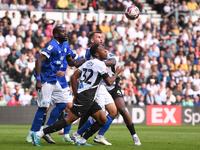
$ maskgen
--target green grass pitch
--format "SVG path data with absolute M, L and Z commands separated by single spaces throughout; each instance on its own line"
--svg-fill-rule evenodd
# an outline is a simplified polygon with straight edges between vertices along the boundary
M 36 147 L 31 144 L 26 142 L 25 140 L 30 128 L 30 125 L 0 125 L 0 150 L 86 150 L 84 149 L 91 150 L 149 150 L 200 150 L 200 126 L 192 126 L 188 125 L 178 126 L 156 126 L 136 125 L 135 127 L 142 144 L 141 146 L 134 146 L 134 143 L 125 125 L 112 125 L 108 131 L 105 136 L 108 141 L 112 143 L 112 146 L 108 146 L 97 144 L 93 142 L 93 137 L 89 138 L 87 142 L 94 145 L 91 147 L 80 147 L 73 145 L 70 143 L 65 143 L 61 142 L 62 136 L 57 133 L 52 133 L 52 137 L 56 142 L 56 144 L 50 144 L 46 143 L 42 138 L 41 141 L 41 147 Z M 77 125 L 72 125 L 72 129 L 70 133 L 75 132 L 77 128 Z

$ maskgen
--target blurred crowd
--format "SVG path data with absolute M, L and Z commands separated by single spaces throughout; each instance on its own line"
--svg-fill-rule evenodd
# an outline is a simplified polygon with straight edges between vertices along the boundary
M 137 105 L 141 106 L 150 105 L 176 105 L 189 106 L 200 105 L 200 22 L 200 18 L 193 22 L 191 17 L 188 21 L 182 20 L 176 22 L 174 16 L 167 18 L 165 16 L 161 22 L 151 22 L 151 18 L 147 18 L 146 22 L 142 24 L 142 16 L 135 22 L 129 20 L 125 21 L 125 16 L 122 16 L 121 20 L 117 22 L 115 14 L 109 21 L 107 15 L 99 25 L 97 18 L 93 16 L 92 21 L 88 21 L 87 14 L 82 17 L 79 11 L 76 18 L 71 18 L 70 12 L 67 13 L 67 18 L 62 25 L 60 21 L 47 18 L 44 13 L 38 21 L 35 16 L 30 18 L 28 11 L 22 11 L 20 9 L 22 16 L 19 22 L 16 21 L 15 12 L 12 13 L 12 18 L 8 17 L 10 12 L 6 11 L 4 17 L 0 18 L 0 97 L 0 105 L 20 105 L 24 106 L 31 105 L 36 105 L 37 94 L 34 89 L 34 72 L 35 62 L 41 52 L 53 38 L 52 30 L 56 26 L 61 25 L 68 31 L 69 40 L 68 41 L 70 48 L 82 58 L 84 58 L 86 50 L 88 47 L 88 36 L 90 32 L 98 30 L 102 31 L 103 36 L 106 49 L 111 53 L 115 54 L 117 62 L 117 66 L 123 66 L 120 84 L 123 92 L 126 105 Z M 120 1 L 110 0 L 106 1 L 100 0 L 97 1 L 93 0 L 84 3 L 87 7 L 91 5 L 94 9 L 100 10 L 99 4 L 107 10 L 112 3 L 116 9 L 118 2 L 123 9 L 126 5 L 139 3 L 138 0 L 133 2 L 129 0 L 125 1 Z M 14 88 L 8 86 L 6 74 L 17 83 Z M 75 3 L 79 3 L 83 1 L 67 1 L 68 5 L 64 8 L 68 9 L 72 8 L 75 9 Z M 75 68 L 68 67 L 66 77 L 68 82 Z M 5 3 L 11 8 L 11 4 L 18 1 L 10 1 L 2 0 L 0 6 Z M 35 10 L 38 1 L 31 1 L 31 4 Z M 58 0 L 52 8 L 59 8 L 58 4 L 61 0 Z M 24 3 L 29 5 L 30 1 Z M 44 2 L 43 10 L 46 4 Z M 42 4 L 43 0 L 38 3 Z M 69 4 L 73 3 L 73 7 Z

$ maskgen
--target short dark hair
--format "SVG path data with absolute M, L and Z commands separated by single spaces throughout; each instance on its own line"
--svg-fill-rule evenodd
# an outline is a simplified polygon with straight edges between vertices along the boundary
M 93 34 L 98 33 L 102 34 L 102 32 L 97 30 L 98 31 L 94 31 L 89 34 L 88 41 L 88 45 L 91 44 L 91 38 L 95 35 Z
M 97 52 L 98 48 L 100 45 L 98 44 L 93 45 L 90 49 L 90 54 L 94 57 L 96 57 L 95 54 Z
M 61 26 L 56 26 L 53 30 L 53 36 L 55 36 L 55 35 L 59 30 L 59 29 L 64 27 Z

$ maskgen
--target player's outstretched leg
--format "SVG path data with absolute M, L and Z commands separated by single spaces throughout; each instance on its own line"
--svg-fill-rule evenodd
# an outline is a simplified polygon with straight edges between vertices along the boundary
M 127 127 L 130 132 L 130 134 L 131 134 L 135 144 L 136 145 L 138 146 L 142 144 L 141 143 L 136 133 L 134 126 L 134 124 L 133 124 L 128 112 L 126 111 L 124 101 L 122 97 L 119 97 L 115 99 L 115 103 L 119 112 L 122 116 L 125 122 Z

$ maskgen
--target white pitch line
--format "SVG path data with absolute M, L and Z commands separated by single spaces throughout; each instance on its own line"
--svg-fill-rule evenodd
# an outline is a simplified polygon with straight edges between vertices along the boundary
M 200 134 L 200 133 L 196 133 L 190 132 L 192 133 L 186 132 L 159 132 L 155 131 L 157 132 L 149 131 L 140 131 L 138 132 L 147 133 L 168 133 L 181 134 Z

